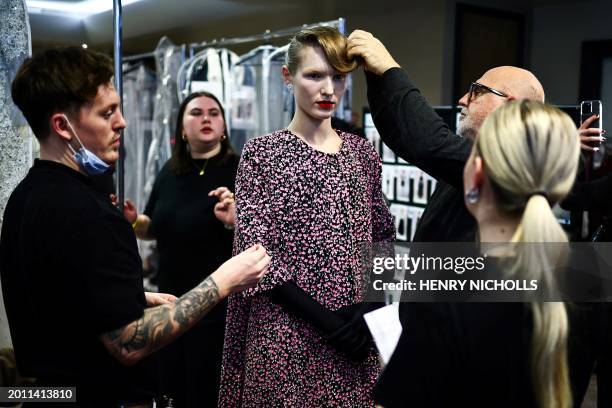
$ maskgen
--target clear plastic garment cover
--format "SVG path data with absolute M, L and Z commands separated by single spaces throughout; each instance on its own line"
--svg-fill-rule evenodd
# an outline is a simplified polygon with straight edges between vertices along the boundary
M 256 136 L 267 134 L 275 130 L 284 128 L 289 124 L 294 110 L 292 94 L 284 83 L 281 69 L 285 62 L 285 57 L 288 46 L 278 48 L 266 45 L 257 48 L 239 58 L 232 70 L 236 85 L 232 103 L 234 107 L 231 123 L 233 128 L 232 135 L 232 142 L 239 151 L 249 139 Z
M 123 113 L 128 122 L 123 134 L 125 151 L 125 196 L 132 200 L 139 213 L 143 211 L 146 204 L 146 199 L 144 191 L 147 159 L 152 142 L 153 116 L 157 85 L 157 78 L 155 74 L 141 63 L 130 66 L 124 66 L 123 73 Z
M 171 155 L 171 147 L 179 104 L 177 96 L 177 74 L 184 58 L 184 46 L 176 46 L 164 36 L 160 41 L 155 51 L 156 69 L 158 77 L 157 82 L 157 91 L 155 96 L 153 117 L 152 138 L 147 155 L 145 171 L 144 202 L 149 198 L 156 175 Z

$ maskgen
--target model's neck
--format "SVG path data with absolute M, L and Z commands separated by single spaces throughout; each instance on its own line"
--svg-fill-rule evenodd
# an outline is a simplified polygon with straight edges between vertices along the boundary
M 215 156 L 220 153 L 221 149 L 221 143 L 218 143 L 212 147 L 208 149 L 204 148 L 198 151 L 196 151 L 192 148 L 190 153 L 192 158 L 195 159 L 208 159 Z
M 307 115 L 296 112 L 296 114 L 288 127 L 288 130 L 297 135 L 311 145 L 315 146 L 319 146 L 323 145 L 331 139 L 329 138 L 338 138 L 331 125 L 331 120 L 330 118 L 322 120 L 314 119 L 316 118 L 307 117 Z

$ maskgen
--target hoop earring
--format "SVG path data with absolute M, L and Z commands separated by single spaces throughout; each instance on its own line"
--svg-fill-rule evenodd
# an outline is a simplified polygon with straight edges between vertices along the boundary
M 227 138 L 228 137 L 224 134 L 223 133 L 221 140 L 226 140 Z
M 479 198 L 479 188 L 475 187 L 471 189 L 465 194 L 466 201 L 470 204 L 474 204 L 478 202 Z

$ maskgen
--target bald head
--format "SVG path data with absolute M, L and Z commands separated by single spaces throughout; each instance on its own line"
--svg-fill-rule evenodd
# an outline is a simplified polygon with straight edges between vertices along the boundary
M 482 78 L 491 86 L 501 90 L 513 97 L 517 99 L 526 99 L 544 102 L 545 96 L 543 87 L 536 77 L 529 71 L 521 68 L 510 66 L 502 66 L 491 69 L 484 74 Z
M 462 109 L 459 122 L 458 133 L 467 138 L 475 138 L 480 127 L 487 116 L 506 102 L 513 99 L 525 99 L 544 102 L 544 90 L 537 78 L 530 71 L 512 66 L 501 66 L 489 70 L 475 82 L 500 91 L 507 96 L 501 96 L 493 92 L 484 92 L 476 93 L 470 101 L 470 93 L 466 93 L 458 102 Z

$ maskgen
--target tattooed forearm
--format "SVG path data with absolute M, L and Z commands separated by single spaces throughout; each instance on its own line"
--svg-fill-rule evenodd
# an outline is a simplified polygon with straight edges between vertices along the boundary
M 219 290 L 213 279 L 209 277 L 198 286 L 186 294 L 177 301 L 177 309 L 174 318 L 175 322 L 180 325 L 185 325 L 189 327 L 195 323 L 202 316 L 218 303 L 219 299 Z
M 145 310 L 145 314 L 142 318 L 127 325 L 120 329 L 104 334 L 101 339 L 111 353 L 118 359 L 127 364 L 133 364 L 145 356 L 159 349 L 179 336 L 201 319 L 213 307 L 219 302 L 219 289 L 212 278 L 208 277 L 201 284 L 184 295 L 172 304 L 163 305 Z

